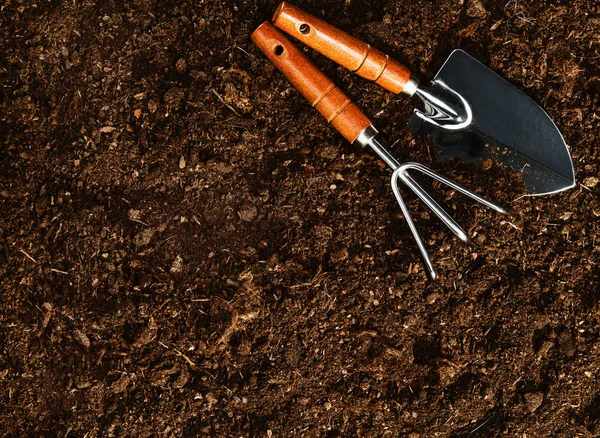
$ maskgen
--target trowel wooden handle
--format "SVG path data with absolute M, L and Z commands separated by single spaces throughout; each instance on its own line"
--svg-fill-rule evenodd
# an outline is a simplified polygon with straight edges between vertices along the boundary
M 371 123 L 358 107 L 326 76 L 269 22 L 265 22 L 253 32 L 251 37 L 254 42 L 302 95 L 307 99 L 344 138 L 353 143 L 357 138 Z
M 273 22 L 275 26 L 332 60 L 362 77 L 375 82 L 384 88 L 396 94 L 403 92 L 412 95 L 416 89 L 417 82 L 414 78 L 411 82 L 411 74 L 410 70 L 378 50 L 318 18 L 286 2 L 282 2 L 277 9 L 273 17 Z

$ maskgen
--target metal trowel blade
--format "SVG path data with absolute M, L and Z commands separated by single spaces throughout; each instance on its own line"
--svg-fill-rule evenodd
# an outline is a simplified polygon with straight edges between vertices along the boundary
M 462 50 L 454 50 L 433 80 L 433 87 L 442 82 L 464 97 L 472 109 L 473 119 L 469 127 L 460 131 L 450 131 L 433 126 L 413 114 L 410 124 L 413 129 L 433 137 L 440 146 L 441 156 L 458 156 L 464 159 L 474 159 L 489 158 L 494 159 L 521 173 L 528 195 L 542 195 L 554 193 L 574 187 L 575 183 L 574 169 L 569 151 L 561 133 L 545 111 L 529 97 L 485 66 Z

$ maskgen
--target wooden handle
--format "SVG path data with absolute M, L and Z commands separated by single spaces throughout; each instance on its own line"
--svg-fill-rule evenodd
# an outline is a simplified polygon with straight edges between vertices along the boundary
M 384 88 L 396 94 L 404 91 L 411 96 L 416 86 L 416 82 L 413 78 L 413 84 L 408 84 L 411 78 L 410 70 L 378 50 L 350 35 L 296 7 L 286 2 L 282 2 L 277 9 L 273 17 L 273 23 L 279 28 L 330 59 L 364 78 L 375 82 Z
M 253 33 L 251 37 L 253 41 L 294 86 L 325 118 L 345 138 L 352 144 L 357 138 L 371 123 L 358 107 L 324 74 L 269 22 L 264 22 Z

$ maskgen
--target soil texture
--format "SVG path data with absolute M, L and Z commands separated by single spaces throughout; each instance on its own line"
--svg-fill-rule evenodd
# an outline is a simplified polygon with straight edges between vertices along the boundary
M 399 161 L 419 161 L 512 210 L 500 215 L 440 185 L 426 186 L 477 242 L 471 249 L 456 239 L 412 196 L 408 203 L 440 278 L 428 281 L 415 244 L 389 187 L 390 172 L 377 158 L 346 143 L 303 99 L 250 41 L 249 34 L 275 11 L 277 1 L 44 0 L 36 2 L 5 0 L 0 8 L 0 426 L 2 436 L 397 437 L 600 436 L 600 11 L 598 2 L 534 0 L 296 1 L 297 5 L 385 51 L 423 77 L 432 77 L 455 47 L 465 49 L 541 104 L 555 121 L 571 149 L 578 185 L 569 191 L 541 198 L 523 197 L 519 177 L 501 166 L 437 160 L 435 147 L 406 128 L 415 101 L 384 91 L 309 50 L 305 53 L 370 116 Z

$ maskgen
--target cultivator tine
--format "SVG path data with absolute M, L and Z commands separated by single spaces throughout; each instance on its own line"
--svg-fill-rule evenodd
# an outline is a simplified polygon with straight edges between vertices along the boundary
M 412 169 L 420 172 L 440 182 L 445 184 L 463 194 L 490 208 L 502 213 L 506 212 L 503 208 L 479 196 L 465 188 L 440 175 L 423 165 L 413 162 L 401 164 L 393 173 L 391 179 L 391 184 L 393 192 L 399 204 L 414 238 L 420 251 L 429 275 L 432 279 L 436 279 L 436 274 L 423 243 L 405 204 L 401 195 L 398 185 L 398 180 L 400 180 L 423 201 L 458 238 L 467 244 L 474 245 L 472 241 L 467 234 L 441 206 L 408 174 L 408 170 Z

